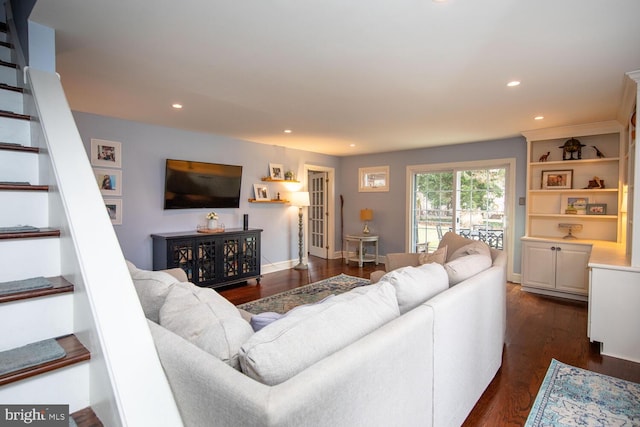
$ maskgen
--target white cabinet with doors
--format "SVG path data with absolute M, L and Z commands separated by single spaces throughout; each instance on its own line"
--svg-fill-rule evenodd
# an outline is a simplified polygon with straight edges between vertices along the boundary
M 522 253 L 523 257 L 522 272 L 522 285 L 524 290 L 550 295 L 585 300 L 588 294 L 589 284 L 588 262 L 593 245 L 586 243 L 567 243 L 563 241 L 544 240 L 524 237 L 522 241 Z

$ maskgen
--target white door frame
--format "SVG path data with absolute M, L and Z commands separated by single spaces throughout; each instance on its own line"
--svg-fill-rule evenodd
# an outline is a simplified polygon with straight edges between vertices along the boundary
M 325 199 L 326 204 L 325 209 L 328 214 L 327 217 L 327 231 L 326 242 L 328 246 L 327 256 L 331 259 L 339 258 L 340 255 L 336 256 L 337 251 L 335 244 L 335 168 L 324 166 L 305 164 L 304 166 L 303 181 L 303 187 L 304 191 L 308 191 L 308 176 L 309 172 L 327 172 L 327 193 Z M 309 247 L 308 218 L 304 225 L 306 242 L 305 247 Z

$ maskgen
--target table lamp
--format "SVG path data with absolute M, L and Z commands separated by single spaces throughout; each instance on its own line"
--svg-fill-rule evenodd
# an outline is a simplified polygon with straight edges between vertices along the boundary
M 300 270 L 305 270 L 309 267 L 303 263 L 303 213 L 302 208 L 310 206 L 310 201 L 309 192 L 303 191 L 298 192 L 291 193 L 291 205 L 299 207 L 299 234 L 298 232 L 299 240 L 299 263 L 293 269 Z
M 367 208 L 368 209 L 364 209 L 360 210 L 360 220 L 364 222 L 365 224 L 363 230 L 363 234 L 369 234 L 370 232 L 369 228 L 368 227 L 368 222 L 373 220 L 373 212 L 372 210 Z

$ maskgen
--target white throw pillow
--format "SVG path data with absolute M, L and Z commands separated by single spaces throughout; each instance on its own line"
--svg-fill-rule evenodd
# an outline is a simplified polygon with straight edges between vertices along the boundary
M 151 271 L 139 269 L 131 262 L 127 261 L 127 265 L 136 291 L 138 295 L 144 313 L 147 318 L 157 323 L 159 322 L 159 311 L 164 302 L 169 291 L 175 284 L 179 283 L 176 278 L 167 273 L 159 271 Z
M 450 262 L 459 258 L 470 255 L 479 254 L 484 255 L 491 258 L 490 248 L 487 244 L 481 241 L 474 241 L 462 247 L 461 247 L 456 250 L 448 257 L 448 261 Z
M 281 383 L 294 376 L 308 367 L 341 349 L 400 315 L 394 289 L 389 283 L 384 283 L 362 287 L 334 297 L 321 304 L 306 306 L 293 310 L 285 317 L 263 328 L 242 345 L 239 352 L 240 364 L 244 373 L 254 379 L 268 385 L 275 385 Z
M 415 267 L 404 267 L 391 272 L 382 277 L 380 283 L 387 282 L 391 284 L 395 289 L 400 313 L 403 314 L 411 310 L 449 287 L 449 282 L 447 274 L 444 267 L 437 263 L 430 263 Z
M 449 279 L 449 285 L 452 286 L 457 284 L 489 268 L 492 264 L 492 257 L 482 254 L 474 254 L 470 255 L 464 256 L 449 262 L 444 265 Z
M 442 265 L 446 262 L 447 254 L 447 246 L 444 246 L 431 253 L 420 253 L 418 261 L 420 265 L 432 263 L 437 263 Z
M 239 368 L 237 357 L 238 349 L 253 334 L 253 330 L 248 322 L 244 320 L 236 307 L 211 288 L 202 288 L 190 283 L 180 283 L 173 287 L 169 292 L 159 314 L 161 325 L 194 344 L 209 353 L 217 357 L 234 368 Z

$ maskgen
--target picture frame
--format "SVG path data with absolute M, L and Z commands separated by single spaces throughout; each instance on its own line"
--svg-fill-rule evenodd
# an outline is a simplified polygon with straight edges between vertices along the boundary
M 590 204 L 586 204 L 586 214 L 589 215 L 607 215 L 607 204 L 603 203 L 594 203 Z
M 389 192 L 389 166 L 378 166 L 374 167 L 359 168 L 359 192 Z
M 576 210 L 576 214 L 581 215 L 586 214 L 587 206 L 589 202 L 589 197 L 564 197 L 564 207 L 561 213 L 565 213 L 567 208 L 572 205 Z
M 269 163 L 269 175 L 272 180 L 284 180 L 285 178 L 284 174 L 285 172 L 284 168 L 282 164 Z
M 107 210 L 108 215 L 113 225 L 121 225 L 123 217 L 122 204 L 122 199 L 104 199 L 105 206 Z
M 102 194 L 108 196 L 122 196 L 122 171 L 115 169 L 109 169 L 95 168 L 93 169 L 97 184 Z
M 572 189 L 573 179 L 573 169 L 566 169 L 564 170 L 543 170 L 541 176 L 541 188 L 547 190 Z
M 93 166 L 114 168 L 122 168 L 122 148 L 120 142 L 97 139 L 91 138 L 91 148 L 90 152 L 91 158 L 91 163 Z
M 271 200 L 268 186 L 267 186 L 263 184 L 254 184 L 254 188 L 255 198 L 256 201 L 269 201 Z

